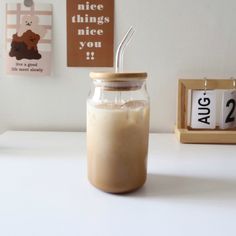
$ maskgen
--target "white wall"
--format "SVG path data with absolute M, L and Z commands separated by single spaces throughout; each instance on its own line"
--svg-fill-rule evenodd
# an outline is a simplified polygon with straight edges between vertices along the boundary
M 149 71 L 149 89 L 152 104 L 151 117 L 151 130 L 164 132 L 173 130 L 176 115 L 177 77 L 201 77 L 205 76 L 226 78 L 236 74 L 236 0 L 230 0 L 150 0 L 146 1 L 136 0 L 116 0 L 116 45 L 130 25 L 134 25 L 137 31 L 134 41 L 127 51 L 125 68 L 129 70 Z M 15 77 L 5 76 L 3 55 L 4 51 L 4 26 L 0 30 L 0 48 L 0 127 L 21 130 L 85 130 L 86 110 L 85 103 L 90 84 L 88 74 L 90 69 L 66 67 L 66 0 L 34 0 L 38 2 L 49 2 L 54 4 L 54 74 L 49 78 Z M 4 25 L 4 1 L 0 2 L 0 25 Z

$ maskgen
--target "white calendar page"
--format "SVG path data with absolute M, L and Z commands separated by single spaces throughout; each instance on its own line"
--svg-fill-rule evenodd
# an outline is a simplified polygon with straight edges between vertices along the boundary
M 235 128 L 236 126 L 236 90 L 227 90 L 223 91 L 223 92 L 221 108 L 221 117 L 220 128 L 223 129 Z
M 206 90 L 208 91 L 200 90 L 193 90 L 192 93 L 192 101 L 190 125 L 192 129 L 215 129 L 216 127 L 216 91 L 212 90 Z

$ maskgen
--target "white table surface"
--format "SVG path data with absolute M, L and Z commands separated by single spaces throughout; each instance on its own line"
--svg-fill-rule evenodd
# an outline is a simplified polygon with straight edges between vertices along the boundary
M 236 236 L 236 146 L 210 145 L 180 145 L 173 134 L 150 134 L 150 143 L 148 177 L 146 184 L 143 188 L 133 193 L 125 195 L 112 195 L 97 190 L 88 183 L 86 175 L 86 145 L 84 133 L 34 132 L 7 132 L 0 136 L 0 236 L 7 236 L 123 236 L 172 236 L 219 236 Z

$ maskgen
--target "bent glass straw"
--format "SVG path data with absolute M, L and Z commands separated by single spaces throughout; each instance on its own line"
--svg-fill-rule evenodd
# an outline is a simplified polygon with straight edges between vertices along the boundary
M 133 35 L 135 31 L 133 27 L 134 26 L 131 26 L 128 31 L 119 45 L 117 49 L 116 56 L 116 65 L 115 69 L 116 73 L 121 72 L 123 72 L 123 59 L 125 50 L 127 46 L 131 40 Z

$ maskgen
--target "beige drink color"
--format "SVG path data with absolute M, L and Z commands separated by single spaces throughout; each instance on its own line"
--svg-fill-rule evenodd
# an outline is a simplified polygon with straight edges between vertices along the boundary
M 88 167 L 88 178 L 93 185 L 105 191 L 110 192 L 117 193 L 130 191 L 142 186 L 146 180 L 148 147 L 149 125 L 149 106 L 147 102 L 143 101 L 132 101 L 121 104 L 107 103 L 96 105 L 89 102 L 87 104 L 87 133 Z

